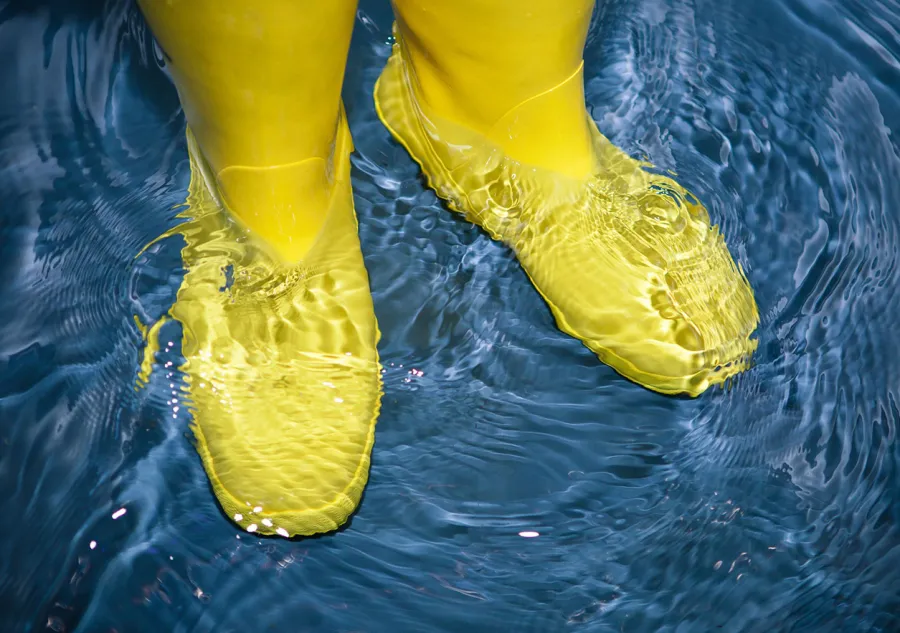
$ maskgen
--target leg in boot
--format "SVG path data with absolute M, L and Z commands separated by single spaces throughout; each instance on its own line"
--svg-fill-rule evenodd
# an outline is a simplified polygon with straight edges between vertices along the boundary
M 355 0 L 267 0 L 191 0 L 187 2 L 141 0 L 140 5 L 167 58 L 185 111 L 192 176 L 183 225 L 176 229 L 186 240 L 182 252 L 186 273 L 170 315 L 183 325 L 183 352 L 198 451 L 220 504 L 230 518 L 248 531 L 286 536 L 330 531 L 342 524 L 357 505 L 367 479 L 381 387 L 376 345 L 378 332 L 358 238 L 349 173 L 352 144 L 339 96 L 355 11 Z
M 700 203 L 670 178 L 653 174 L 604 139 L 589 116 L 584 102 L 582 53 L 594 0 L 453 0 L 394 0 L 397 43 L 376 88 L 375 103 L 382 121 L 419 162 L 432 187 L 458 211 L 513 248 L 528 275 L 549 304 L 561 329 L 580 339 L 605 362 L 625 376 L 655 391 L 696 395 L 746 368 L 756 344 L 750 337 L 759 320 L 751 288 Z

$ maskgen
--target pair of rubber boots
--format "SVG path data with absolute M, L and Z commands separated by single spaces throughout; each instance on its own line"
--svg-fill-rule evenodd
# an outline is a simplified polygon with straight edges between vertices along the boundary
M 367 479 L 381 392 L 377 327 L 353 209 L 349 157 L 353 146 L 339 95 L 355 12 L 354 0 L 140 0 L 140 5 L 171 69 L 187 118 L 192 177 L 183 223 L 185 276 L 170 315 L 182 324 L 184 364 L 197 447 L 215 493 L 225 512 L 246 531 L 291 536 L 334 530 L 355 510 Z M 394 0 L 396 44 L 374 91 L 378 116 L 421 166 L 430 184 L 450 206 L 511 247 L 563 330 L 576 337 L 624 376 L 657 392 L 696 395 L 747 367 L 758 317 L 751 289 L 703 207 L 679 185 L 619 151 L 598 132 L 584 105 L 582 52 L 593 7 L 593 0 Z M 143 379 L 150 372 L 160 322 L 149 329 Z

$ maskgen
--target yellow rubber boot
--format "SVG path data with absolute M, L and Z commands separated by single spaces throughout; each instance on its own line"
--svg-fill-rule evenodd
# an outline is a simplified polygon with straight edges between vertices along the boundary
M 333 153 L 340 120 L 342 83 L 357 1 L 351 0 L 320 2 L 313 0 L 140 0 L 139 4 L 169 64 L 189 124 L 213 176 L 221 200 L 246 229 L 264 238 L 285 260 L 298 261 L 311 246 L 324 222 L 333 188 Z
M 376 106 L 382 121 L 420 164 L 431 185 L 450 205 L 515 250 L 526 272 L 550 306 L 561 329 L 578 338 L 621 374 L 653 390 L 696 395 L 746 368 L 757 341 L 749 339 L 759 320 L 751 288 L 701 204 L 673 180 L 646 172 L 646 165 L 628 157 L 601 135 L 587 113 L 584 99 L 582 54 L 594 2 L 590 0 L 453 0 L 394 0 L 396 45 L 375 89 Z
M 169 61 L 186 114 L 192 175 L 183 224 L 176 229 L 186 239 L 182 254 L 186 273 L 170 315 L 183 325 L 183 351 L 197 448 L 216 495 L 227 516 L 249 532 L 287 536 L 331 531 L 346 521 L 357 505 L 367 479 L 381 392 L 380 369 L 376 348 L 378 331 L 359 241 L 350 182 L 351 139 L 340 101 L 341 82 L 356 1 L 257 0 L 140 0 L 142 8 Z

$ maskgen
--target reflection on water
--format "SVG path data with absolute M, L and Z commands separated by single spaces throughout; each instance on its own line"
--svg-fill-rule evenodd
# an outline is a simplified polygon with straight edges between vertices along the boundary
M 704 201 L 755 288 L 762 318 L 755 369 L 697 401 L 659 396 L 628 383 L 560 331 L 509 251 L 443 208 L 421 182 L 416 165 L 377 122 L 370 88 L 389 52 L 390 14 L 382 1 L 362 2 L 348 73 L 347 108 L 356 141 L 354 180 L 362 240 L 381 329 L 385 390 L 370 483 L 357 516 L 339 534 L 298 541 L 262 539 L 240 532 L 220 514 L 187 433 L 188 414 L 172 405 L 181 385 L 178 324 L 163 326 L 159 361 L 147 389 L 134 391 L 142 345 L 133 317 L 150 324 L 169 309 L 181 280 L 180 238 L 165 239 L 136 259 L 142 246 L 174 225 L 189 175 L 181 112 L 132 3 L 11 0 L 0 6 L 0 59 L 11 60 L 0 73 L 0 436 L 0 631 L 708 631 L 894 631 L 900 629 L 900 403 L 900 336 L 894 326 L 900 222 L 900 151 L 891 132 L 900 129 L 900 5 L 894 0 L 639 0 L 606 0 L 597 11 L 586 56 L 588 99 L 601 130 L 626 150 L 671 170 Z

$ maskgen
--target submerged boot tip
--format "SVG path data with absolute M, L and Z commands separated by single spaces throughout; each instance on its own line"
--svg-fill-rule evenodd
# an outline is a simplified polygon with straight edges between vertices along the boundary
M 202 421 L 194 426 L 198 452 L 215 496 L 222 511 L 236 526 L 249 533 L 287 538 L 315 535 L 334 531 L 346 523 L 357 509 L 369 475 L 372 433 L 359 445 L 352 442 L 343 464 L 333 458 L 332 450 L 309 450 L 309 445 L 287 438 L 279 445 L 287 452 L 284 459 L 262 459 L 238 439 L 230 443 L 214 442 L 212 449 L 201 429 L 216 426 Z M 372 428 L 377 416 L 377 406 L 372 417 Z M 314 416 L 309 416 L 308 424 L 315 425 Z M 302 460 L 303 468 L 297 467 Z
M 266 536 L 279 536 L 283 538 L 290 538 L 319 535 L 335 531 L 347 522 L 357 508 L 365 481 L 363 481 L 345 493 L 341 493 L 329 500 L 317 499 L 310 502 L 310 507 L 272 511 L 267 510 L 265 505 L 241 504 L 223 487 L 214 486 L 214 492 L 223 511 L 233 523 L 245 532 Z
M 579 336 L 579 331 L 567 328 L 568 332 L 580 338 L 605 362 L 626 378 L 653 391 L 672 395 L 681 394 L 695 397 L 751 368 L 758 341 L 753 337 L 758 323 L 758 315 L 751 295 L 749 305 L 734 305 L 727 308 L 707 306 L 707 310 L 698 315 L 704 318 L 701 326 L 683 316 L 661 315 L 653 311 L 636 309 L 633 313 L 635 327 L 630 330 L 623 328 L 598 340 L 590 335 Z M 601 332 L 609 329 L 600 325 Z

